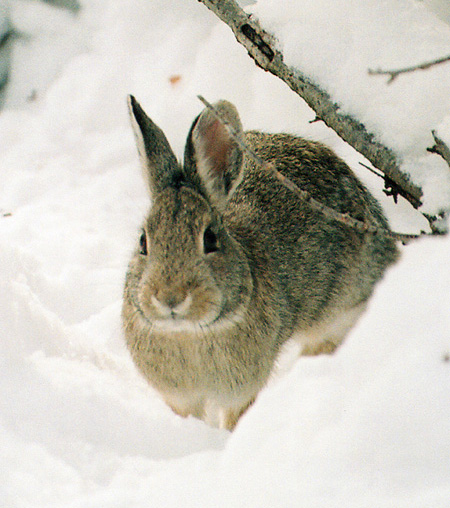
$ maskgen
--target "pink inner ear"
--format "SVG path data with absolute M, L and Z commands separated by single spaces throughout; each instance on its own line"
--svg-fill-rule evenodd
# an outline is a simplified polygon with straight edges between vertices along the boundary
M 224 173 L 229 162 L 229 156 L 232 146 L 231 139 L 226 128 L 219 120 L 217 120 L 206 126 L 206 127 L 202 133 L 204 155 L 208 163 L 208 169 L 214 176 L 218 176 Z

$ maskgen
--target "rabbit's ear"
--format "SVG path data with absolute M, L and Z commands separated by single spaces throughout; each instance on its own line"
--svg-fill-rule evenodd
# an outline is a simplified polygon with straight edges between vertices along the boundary
M 171 185 L 178 178 L 181 173 L 177 160 L 163 132 L 146 114 L 140 105 L 132 95 L 128 95 L 128 101 L 129 111 L 132 125 L 135 136 L 142 168 L 146 182 L 152 195 Z
M 243 156 L 242 150 L 234 136 L 243 139 L 243 129 L 237 110 L 230 102 L 220 101 L 213 106 L 228 125 L 226 126 L 219 120 L 209 108 L 205 109 L 195 122 L 192 131 L 191 140 L 195 155 L 195 163 L 198 175 L 211 201 L 220 208 L 224 208 L 228 199 L 241 180 Z M 232 129 L 233 136 L 229 133 Z

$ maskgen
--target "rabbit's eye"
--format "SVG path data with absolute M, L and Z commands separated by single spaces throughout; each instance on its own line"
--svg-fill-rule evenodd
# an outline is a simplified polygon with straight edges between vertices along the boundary
M 207 254 L 215 252 L 219 249 L 219 245 L 217 236 L 211 228 L 212 227 L 207 227 L 204 232 L 203 239 L 203 243 L 204 253 Z
M 140 238 L 140 254 L 144 256 L 147 256 L 148 252 L 147 247 L 147 240 L 145 231 L 143 231 Z

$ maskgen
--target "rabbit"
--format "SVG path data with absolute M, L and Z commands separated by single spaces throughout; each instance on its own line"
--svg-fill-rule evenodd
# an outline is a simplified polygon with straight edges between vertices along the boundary
M 151 198 L 151 209 L 145 221 L 126 276 L 122 314 L 126 343 L 137 368 L 176 414 L 186 417 L 191 415 L 212 425 L 231 430 L 271 377 L 283 346 L 293 337 L 301 342 L 303 355 L 332 353 L 363 311 L 377 281 L 398 256 L 396 243 L 389 235 L 361 233 L 314 210 L 250 157 L 241 141 L 262 159 L 275 164 L 279 171 L 321 203 L 389 232 L 388 224 L 378 204 L 343 161 L 324 145 L 287 134 L 268 134 L 257 131 L 244 132 L 236 107 L 226 101 L 219 101 L 213 106 L 233 132 L 207 107 L 194 121 L 187 137 L 183 164 L 178 162 L 164 134 L 148 117 L 134 97 L 129 96 L 129 109 L 144 176 Z

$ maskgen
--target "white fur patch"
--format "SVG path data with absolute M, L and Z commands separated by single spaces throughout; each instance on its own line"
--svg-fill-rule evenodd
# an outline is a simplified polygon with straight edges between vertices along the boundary
M 171 318 L 149 320 L 148 323 L 156 330 L 171 333 L 179 333 L 183 332 L 198 335 L 204 335 L 210 332 L 219 333 L 228 330 L 242 322 L 245 314 L 243 306 L 230 316 L 214 320 L 215 313 L 211 312 L 211 315 L 206 316 L 202 321 L 193 321 L 185 319 L 169 319 Z

